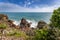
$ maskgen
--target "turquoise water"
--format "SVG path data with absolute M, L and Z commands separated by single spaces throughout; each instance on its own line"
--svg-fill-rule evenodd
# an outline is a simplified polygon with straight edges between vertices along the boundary
M 37 22 L 41 20 L 45 21 L 45 22 L 49 23 L 52 13 L 50 12 L 0 12 L 0 14 L 4 14 L 8 15 L 9 19 L 17 21 L 19 21 L 23 18 L 24 18 L 29 21 L 35 21 L 31 23 Z

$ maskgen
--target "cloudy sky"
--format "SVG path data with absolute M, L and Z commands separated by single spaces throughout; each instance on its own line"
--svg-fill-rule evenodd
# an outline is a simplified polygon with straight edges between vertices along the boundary
M 0 0 L 0 12 L 53 12 L 53 10 L 58 8 L 59 6 L 60 8 L 60 0 Z

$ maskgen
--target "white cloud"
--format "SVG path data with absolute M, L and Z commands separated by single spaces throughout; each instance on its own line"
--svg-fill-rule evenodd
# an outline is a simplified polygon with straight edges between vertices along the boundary
M 28 2 L 28 5 L 32 4 L 30 3 L 32 2 Z
M 5 3 L 1 2 L 0 5 L 0 12 L 51 12 L 55 9 L 59 7 L 60 7 L 60 5 L 56 5 L 52 6 L 48 7 L 50 6 L 39 8 L 40 7 L 34 8 L 30 8 L 22 7 L 18 5 L 9 3 Z
M 24 7 L 28 7 L 29 4 L 30 6 L 31 2 L 25 1 L 24 4 L 25 2 Z

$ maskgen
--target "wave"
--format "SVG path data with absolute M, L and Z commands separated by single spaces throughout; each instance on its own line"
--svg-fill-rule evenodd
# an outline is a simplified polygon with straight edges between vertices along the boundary
M 27 19 L 28 23 L 32 23 L 30 27 L 36 28 L 37 24 L 38 23 L 34 20 L 28 20 Z
M 28 23 L 31 23 L 31 26 L 30 27 L 36 28 L 37 24 L 38 23 L 34 20 L 31 20 L 27 19 Z M 17 21 L 18 20 L 14 20 L 13 24 L 17 25 L 15 26 L 20 25 L 21 20 Z
M 16 26 L 20 24 L 20 21 L 18 21 L 14 20 L 13 24 L 17 25 Z

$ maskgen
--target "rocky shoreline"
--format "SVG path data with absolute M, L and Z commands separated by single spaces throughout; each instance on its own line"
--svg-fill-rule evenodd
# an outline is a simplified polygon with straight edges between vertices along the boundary
M 13 35 L 17 33 L 15 33 L 14 34 L 14 30 L 16 32 L 16 30 L 18 34 L 18 32 L 22 33 L 19 31 L 23 31 L 21 32 L 26 34 L 24 35 L 33 36 L 34 36 L 35 33 L 34 32 L 35 29 L 42 29 L 46 24 L 47 26 L 47 23 L 43 21 L 39 21 L 36 28 L 32 28 L 30 27 L 32 23 L 28 23 L 25 18 L 22 18 L 21 21 L 20 26 L 16 26 L 13 22 L 13 20 L 9 20 L 8 16 L 4 14 L 0 14 L 0 25 L 3 24 L 8 26 L 6 28 L 2 25 L 4 27 L 0 27 L 0 39 L 3 40 L 25 40 L 27 39 L 23 37 L 18 35 L 20 37 L 16 37 Z M 10 32 L 11 34 L 9 34 Z M 21 33 L 21 35 L 22 35 L 22 34 Z M 2 35 L 2 36 L 1 37 L 1 35 Z M 10 36 L 11 36 L 11 37 L 10 38 Z M 12 34 L 12 33 L 13 33 L 13 34 Z

